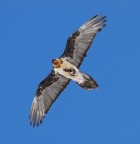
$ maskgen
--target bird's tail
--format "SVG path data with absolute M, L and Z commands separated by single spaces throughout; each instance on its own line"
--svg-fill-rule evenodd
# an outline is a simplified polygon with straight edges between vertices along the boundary
M 97 88 L 98 86 L 97 82 L 90 76 L 84 73 L 80 72 L 82 74 L 83 80 L 82 82 L 77 82 L 77 84 L 83 88 L 83 89 L 88 90 Z

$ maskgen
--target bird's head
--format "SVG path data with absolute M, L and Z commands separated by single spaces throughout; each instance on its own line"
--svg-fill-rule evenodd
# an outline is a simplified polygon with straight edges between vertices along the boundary
M 60 59 L 54 59 L 52 60 L 53 66 L 53 67 L 58 68 L 60 68 L 60 65 L 64 62 Z

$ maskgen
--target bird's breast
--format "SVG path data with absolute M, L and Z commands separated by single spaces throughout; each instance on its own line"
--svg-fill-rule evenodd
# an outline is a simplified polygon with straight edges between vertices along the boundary
M 67 78 L 74 80 L 78 75 L 79 70 L 72 64 L 68 62 L 64 59 L 62 57 L 61 61 L 62 59 L 63 63 L 61 63 L 60 67 L 55 67 L 54 70 L 55 72 Z

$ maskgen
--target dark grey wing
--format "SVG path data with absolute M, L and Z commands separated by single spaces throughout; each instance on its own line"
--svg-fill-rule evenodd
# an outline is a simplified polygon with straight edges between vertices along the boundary
M 60 57 L 67 57 L 67 60 L 73 64 L 77 67 L 79 67 L 83 60 L 86 55 L 86 53 L 88 50 L 92 42 L 96 35 L 106 24 L 105 25 L 106 20 L 104 19 L 107 17 L 101 17 L 97 15 L 96 15 L 87 22 L 82 25 L 76 32 L 71 35 L 67 41 L 67 44 L 64 52 L 62 56 Z
M 45 117 L 45 112 L 46 114 L 53 103 L 59 95 L 66 87 L 70 81 L 70 80 L 62 76 L 56 75 L 55 74 L 53 70 L 52 71 L 47 78 L 44 79 L 39 85 L 35 96 L 33 100 L 29 116 L 30 120 L 30 125 L 37 126 L 41 123 L 42 123 L 43 118 Z

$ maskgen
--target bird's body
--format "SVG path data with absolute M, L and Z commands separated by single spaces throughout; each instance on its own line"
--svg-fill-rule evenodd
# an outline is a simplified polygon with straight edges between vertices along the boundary
M 96 15 L 91 19 L 87 22 L 82 25 L 79 29 L 68 38 L 67 44 L 64 52 L 60 58 L 52 60 L 53 68 L 51 72 L 39 85 L 36 92 L 31 108 L 30 114 L 29 116 L 30 120 L 30 124 L 34 126 L 40 124 L 45 116 L 45 113 L 47 113 L 53 103 L 57 98 L 63 90 L 64 90 L 71 80 L 75 81 L 76 83 L 84 89 L 88 90 L 90 89 L 94 89 L 98 87 L 98 85 L 94 79 L 90 76 L 80 71 L 79 68 L 93 40 L 98 32 L 105 26 L 105 21 L 106 23 L 105 17 L 101 17 Z
M 74 81 L 79 81 L 77 80 L 81 78 L 82 80 L 82 75 L 81 75 L 79 70 L 77 69 L 79 68 L 77 68 L 72 64 L 70 62 L 66 61 L 66 58 L 61 58 L 60 60 L 62 61 L 62 62 L 59 67 L 54 67 L 54 70 L 56 74 L 59 74 L 65 77 Z M 60 59 L 55 59 L 57 60 L 55 61 L 59 60 Z
M 55 59 L 53 62 L 54 70 L 55 74 L 61 75 L 65 77 L 74 81 L 81 86 L 81 84 L 84 84 L 84 82 L 89 82 L 89 87 L 82 87 L 85 89 L 90 89 L 98 87 L 97 83 L 93 80 L 91 80 L 91 77 L 86 74 L 85 74 L 81 72 L 80 71 L 78 68 L 66 60 L 66 58 L 62 58 L 60 59 Z M 87 77 L 84 76 L 86 75 Z M 90 79 L 91 81 L 88 80 Z

